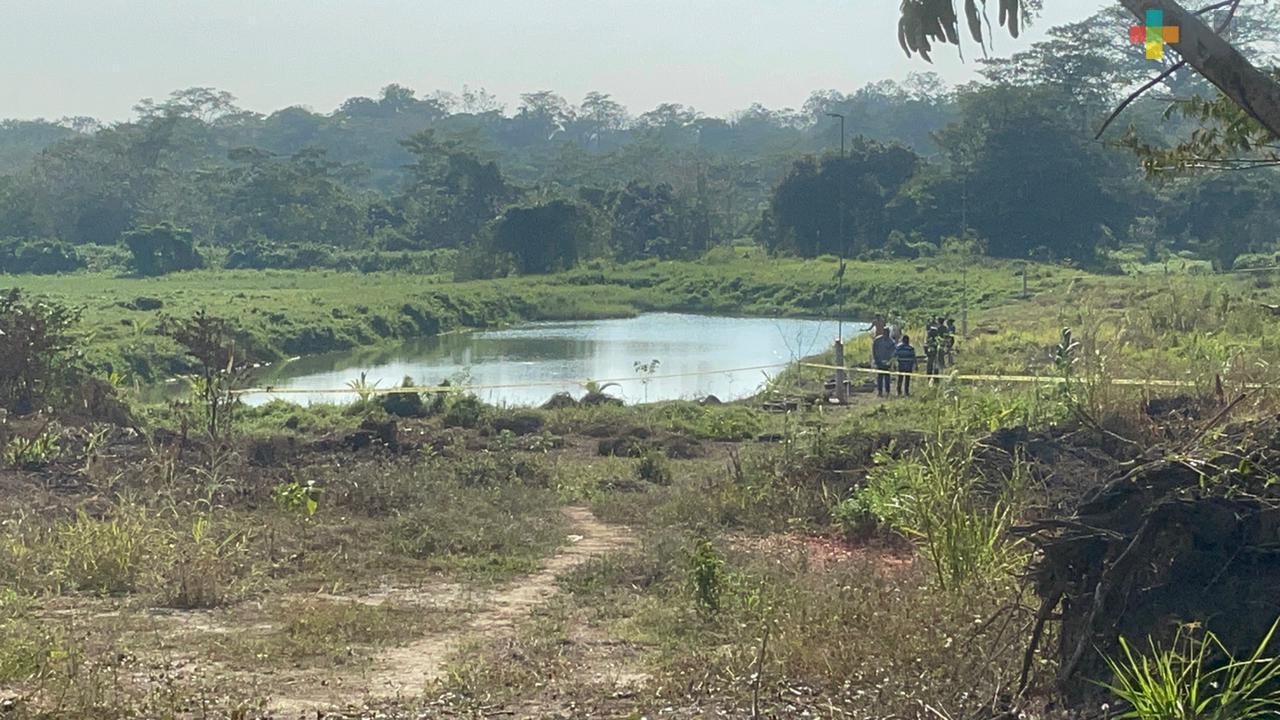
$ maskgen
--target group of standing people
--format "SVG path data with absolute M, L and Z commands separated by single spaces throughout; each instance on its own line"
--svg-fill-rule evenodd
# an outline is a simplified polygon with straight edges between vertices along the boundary
M 876 376 L 877 396 L 886 398 L 892 394 L 893 377 L 890 373 L 897 368 L 897 395 L 910 396 L 911 377 L 920 358 L 911 342 L 910 336 L 903 331 L 901 325 L 887 325 L 883 318 L 877 317 L 872 324 L 873 341 L 872 346 L 872 361 L 877 371 Z M 938 317 L 930 321 L 927 330 L 924 359 L 927 363 L 927 375 L 939 375 L 954 359 L 956 330 L 954 320 Z

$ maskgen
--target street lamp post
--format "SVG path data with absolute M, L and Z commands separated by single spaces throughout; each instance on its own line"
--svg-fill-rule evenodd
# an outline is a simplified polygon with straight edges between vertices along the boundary
M 842 113 L 826 112 L 827 117 L 838 118 L 840 122 L 840 162 L 837 169 L 838 219 L 838 235 L 837 239 L 839 254 L 838 283 L 837 293 L 838 301 L 838 335 L 835 346 L 835 365 L 839 368 L 836 372 L 837 397 L 842 404 L 848 402 L 847 374 L 844 368 L 843 324 L 844 301 L 843 282 L 845 267 L 845 235 L 844 231 L 845 211 L 843 174 L 844 170 L 846 132 L 845 127 L 846 118 Z

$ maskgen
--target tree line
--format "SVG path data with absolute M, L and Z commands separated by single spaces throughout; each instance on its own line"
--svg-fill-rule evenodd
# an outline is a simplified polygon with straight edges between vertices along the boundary
M 1050 31 L 1046 40 L 1015 56 L 982 62 L 981 80 L 953 89 L 929 74 L 871 84 L 851 93 L 816 91 L 800 110 L 753 107 L 727 118 L 708 117 L 685 105 L 665 104 L 635 117 L 605 93 L 591 92 L 576 106 L 552 92 L 529 93 L 511 113 L 482 89 L 422 96 L 400 85 L 386 86 L 377 98 L 353 97 L 328 114 L 295 107 L 264 115 L 243 110 L 223 91 L 197 87 L 138 104 L 135 119 L 107 126 L 86 118 L 0 122 L 0 271 L 45 273 L 116 264 L 142 275 L 205 267 L 453 270 L 464 277 L 553 272 L 589 259 L 693 258 L 714 246 L 750 236 L 778 254 L 916 257 L 934 252 L 950 238 L 969 238 L 991 255 L 1100 264 L 1111 247 L 1139 245 L 1151 259 L 1190 252 L 1229 268 L 1242 254 L 1274 253 L 1280 183 L 1273 169 L 1214 175 L 1176 174 L 1151 183 L 1133 160 L 1132 147 L 1171 148 L 1196 127 L 1194 118 L 1161 119 L 1165 102 L 1149 98 L 1135 104 L 1127 142 L 1095 142 L 1091 134 L 1101 115 L 1147 69 L 1127 42 L 1124 17 L 1111 10 Z M 1265 15 L 1242 28 L 1241 46 L 1259 55 L 1280 27 Z M 1187 98 L 1210 98 L 1209 88 L 1188 73 L 1170 74 L 1168 91 Z M 836 113 L 847 118 L 848 151 L 842 154 Z

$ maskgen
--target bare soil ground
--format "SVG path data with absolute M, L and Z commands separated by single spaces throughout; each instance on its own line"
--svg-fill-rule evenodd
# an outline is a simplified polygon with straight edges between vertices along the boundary
M 444 679 L 451 662 L 458 661 L 457 653 L 467 643 L 495 639 L 512 632 L 517 624 L 558 593 L 557 579 L 586 561 L 626 547 L 631 541 L 626 529 L 601 523 L 584 507 L 568 507 L 565 511 L 572 523 L 572 532 L 561 551 L 547 560 L 539 571 L 473 599 L 461 624 L 436 631 L 378 653 L 369 664 L 345 672 L 339 677 L 326 678 L 318 685 L 307 678 L 282 678 L 269 707 L 273 714 L 283 717 L 311 717 L 319 711 L 393 699 L 406 700 L 420 696 L 428 684 Z M 376 598 L 345 598 L 365 602 L 380 602 L 384 599 L 399 598 L 419 603 L 462 602 L 464 598 L 460 588 L 434 588 L 384 593 Z

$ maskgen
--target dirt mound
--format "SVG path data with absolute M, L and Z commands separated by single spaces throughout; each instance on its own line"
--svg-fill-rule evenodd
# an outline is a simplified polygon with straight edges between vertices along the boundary
M 540 409 L 549 410 L 553 410 L 578 407 L 579 403 L 569 392 L 560 392 L 555 394 L 542 405 Z
M 1040 489 L 1042 512 L 1058 515 L 1071 513 L 1082 498 L 1112 477 L 1125 458 L 1111 455 L 1096 443 L 1093 436 L 1074 427 L 1058 427 L 1034 433 L 1023 426 L 996 430 L 976 444 L 974 456 L 975 467 L 994 482 L 1000 477 L 1008 477 L 1014 470 L 1015 463 L 1021 461 L 1028 465 L 1033 480 Z
M 1116 656 L 1120 636 L 1144 647 L 1148 637 L 1167 644 L 1181 623 L 1195 623 L 1215 633 L 1234 654 L 1251 653 L 1280 613 L 1280 487 L 1272 481 L 1280 471 L 1280 424 L 1272 419 L 1229 428 L 1209 446 L 1191 447 L 1198 439 L 1150 451 L 1143 460 L 1086 495 L 1071 516 L 1043 520 L 1024 530 L 1041 551 L 1031 571 L 1041 598 L 1040 627 L 1056 612 L 1061 619 L 1052 653 L 1058 657 L 1058 688 L 1073 702 L 1088 702 L 1100 691 L 1095 681 L 1108 679 L 1104 656 Z
M 674 433 L 654 433 L 645 428 L 635 427 L 618 436 L 601 439 L 597 444 L 597 454 L 603 457 L 623 457 L 638 458 L 651 451 L 658 451 L 673 459 L 691 459 L 705 456 L 706 451 L 698 440 Z

